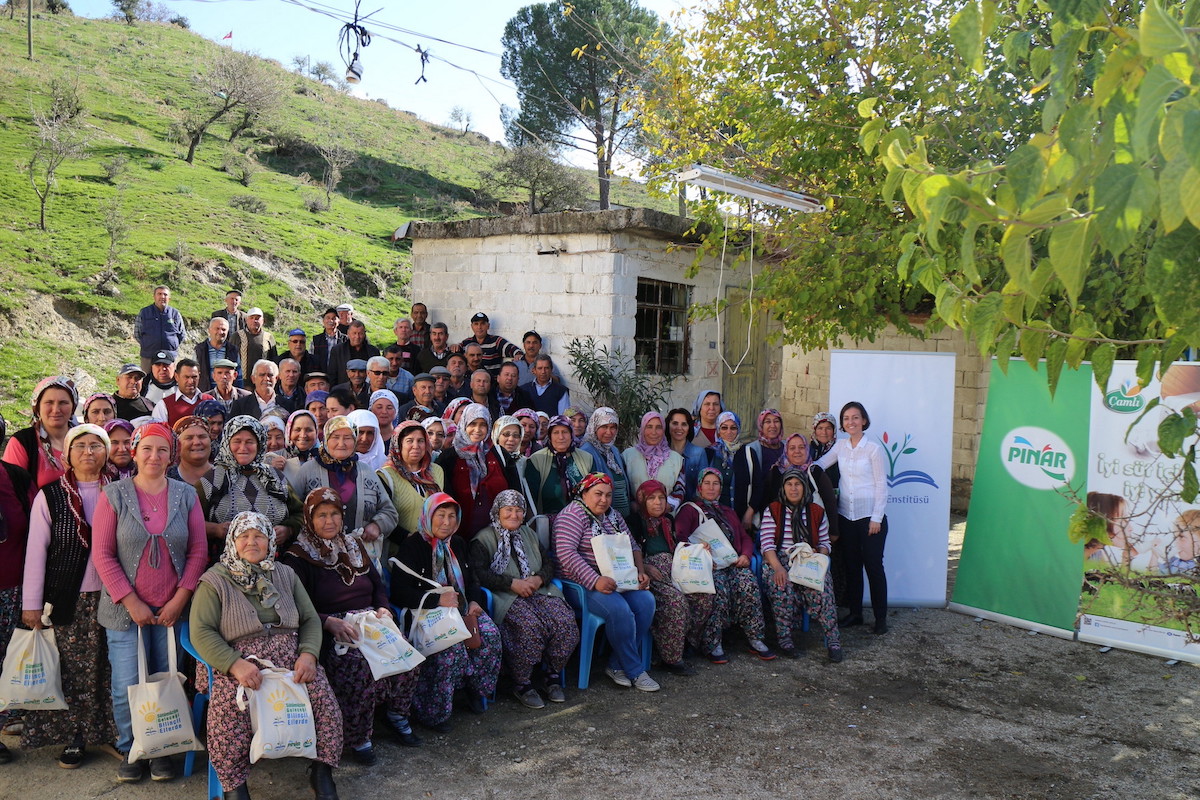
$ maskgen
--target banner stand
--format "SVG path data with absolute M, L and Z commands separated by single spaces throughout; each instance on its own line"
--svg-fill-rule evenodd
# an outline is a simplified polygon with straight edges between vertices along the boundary
M 1071 641 L 1075 641 L 1078 635 L 1072 630 L 1066 630 L 1059 627 L 1046 625 L 1017 617 L 977 608 L 954 602 L 949 602 L 947 609 L 968 616 L 977 617 L 997 622 L 1018 628 L 1022 628 Z

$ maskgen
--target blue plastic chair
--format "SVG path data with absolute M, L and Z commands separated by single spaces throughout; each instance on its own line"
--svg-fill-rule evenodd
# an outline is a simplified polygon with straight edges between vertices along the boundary
M 177 628 L 177 633 L 180 644 L 197 662 L 205 664 L 208 676 L 207 691 L 201 692 L 198 686 L 192 709 L 193 723 L 198 734 L 212 692 L 214 669 L 199 656 L 190 639 L 190 626 L 188 622 L 179 622 Z M 220 800 L 225 793 L 210 759 L 208 765 L 208 797 L 212 800 Z M 190 751 L 185 755 L 183 775 L 188 778 L 193 773 L 196 751 Z
M 605 619 L 589 610 L 586 591 L 582 585 L 565 579 L 555 579 L 568 602 L 576 612 L 580 627 L 580 638 L 578 668 L 578 689 L 588 689 L 592 663 L 597 635 L 605 623 Z M 643 659 L 643 670 L 649 671 L 652 652 L 652 638 L 648 631 L 641 647 Z

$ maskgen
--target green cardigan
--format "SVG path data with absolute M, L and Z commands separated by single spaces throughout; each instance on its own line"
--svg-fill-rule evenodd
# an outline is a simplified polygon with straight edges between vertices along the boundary
M 516 559 L 511 557 L 503 575 L 497 575 L 491 571 L 490 566 L 497 549 L 498 538 L 494 526 L 487 526 L 478 532 L 469 545 L 468 555 L 470 567 L 481 585 L 493 593 L 493 609 L 491 615 L 496 624 L 501 624 L 508 609 L 518 596 L 511 589 L 511 582 L 520 577 Z M 536 534 L 528 525 L 522 525 L 519 531 L 531 572 L 542 579 L 542 586 L 538 589 L 538 593 L 561 598 L 563 593 L 551 582 L 554 575 L 554 565 L 546 552 L 541 549 Z

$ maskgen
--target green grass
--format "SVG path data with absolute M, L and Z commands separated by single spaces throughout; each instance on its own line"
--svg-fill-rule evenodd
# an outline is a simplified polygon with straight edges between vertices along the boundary
M 15 315 L 29 302 L 30 292 L 52 295 L 76 316 L 109 319 L 108 346 L 93 353 L 29 329 L 23 339 L 0 341 L 0 407 L 10 416 L 23 414 L 34 380 L 51 372 L 85 369 L 107 388 L 116 365 L 137 355 L 127 332 L 138 309 L 150 302 L 151 286 L 162 281 L 174 287 L 173 301 L 193 330 L 203 326 L 231 283 L 247 285 L 247 302 L 264 308 L 269 329 L 279 334 L 296 323 L 315 328 L 314 307 L 349 296 L 378 338 L 409 305 L 407 290 L 412 261 L 406 244 L 393 245 L 389 235 L 409 218 L 442 219 L 478 216 L 478 173 L 504 155 L 501 145 L 432 124 L 379 103 L 355 99 L 277 67 L 286 92 L 281 109 L 257 139 L 238 139 L 238 146 L 253 144 L 262 169 L 247 188 L 221 169 L 228 147 L 226 126 L 214 124 L 191 165 L 183 161 L 185 146 L 167 141 L 170 125 L 199 100 L 191 82 L 220 47 L 190 32 L 166 25 L 142 24 L 132 28 L 112 21 L 44 15 L 34 20 L 34 63 L 25 59 L 24 21 L 0 18 L 0 237 L 0 314 Z M 46 86 L 54 76 L 78 80 L 94 138 L 90 157 L 64 164 L 48 211 L 49 233 L 37 230 L 38 201 L 20 167 L 28 158 L 33 109 L 47 108 Z M 357 142 L 358 164 L 347 171 L 329 211 L 312 214 L 305 205 L 322 170 L 309 144 L 325 132 L 331 118 Z M 101 224 L 104 208 L 116 199 L 132 225 L 131 236 L 113 265 L 115 296 L 96 292 L 93 279 L 107 270 L 108 238 Z M 226 251 L 239 248 L 281 264 L 307 282 L 303 293 L 278 276 L 251 268 Z M 671 201 L 652 199 L 641 185 L 614 180 L 613 203 L 671 209 Z M 101 162 L 120 154 L 130 160 L 120 188 L 108 181 Z M 230 208 L 232 196 L 251 194 L 266 204 L 262 214 Z M 181 245 L 190 252 L 192 265 L 180 264 L 170 254 Z

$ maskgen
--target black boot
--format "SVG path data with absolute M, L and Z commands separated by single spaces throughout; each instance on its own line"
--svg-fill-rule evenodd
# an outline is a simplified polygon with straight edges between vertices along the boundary
M 243 782 L 240 786 L 233 790 L 224 792 L 224 800 L 251 800 L 247 784 Z
M 337 791 L 332 774 L 332 769 L 329 765 L 319 761 L 313 761 L 310 767 L 310 784 L 317 800 L 339 800 Z

